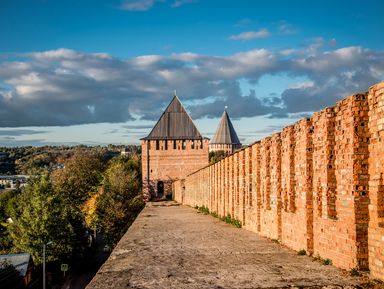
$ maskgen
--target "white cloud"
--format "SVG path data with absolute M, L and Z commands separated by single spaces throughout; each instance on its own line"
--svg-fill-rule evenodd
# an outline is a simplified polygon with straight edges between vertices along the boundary
M 121 9 L 131 11 L 146 11 L 152 8 L 154 5 L 156 1 L 154 0 L 123 0 L 122 4 L 120 7 Z
M 38 59 L 45 60 L 64 59 L 77 59 L 81 58 L 81 54 L 69 49 L 61 48 L 60 49 L 47 51 L 30 53 L 31 56 Z
M 292 24 L 284 20 L 283 20 L 278 23 L 278 30 L 281 35 L 291 35 L 296 34 L 298 33 L 298 29 L 293 26 Z
M 0 63 L 0 83 L 4 84 L 0 89 L 0 127 L 68 125 L 105 122 L 114 123 L 132 120 L 134 116 L 145 119 L 156 119 L 170 99 L 175 88 L 180 93 L 183 100 L 188 104 L 194 118 L 220 116 L 225 105 L 231 106 L 231 116 L 235 117 L 269 115 L 276 118 L 320 109 L 354 92 L 366 90 L 369 86 L 384 79 L 384 52 L 355 47 L 346 47 L 324 52 L 306 47 L 292 51 L 272 51 L 265 49 L 256 49 L 219 57 L 188 52 L 165 56 L 150 55 L 121 60 L 106 54 L 90 54 L 66 49 L 24 54 L 17 61 L 5 60 Z M 241 89 L 241 79 L 254 84 L 262 77 L 268 75 L 290 75 L 301 78 L 300 82 L 294 81 L 279 95 L 274 95 L 273 101 L 267 96 L 251 90 L 245 91 Z
M 242 27 L 247 26 L 253 23 L 253 20 L 249 18 L 244 18 L 240 20 L 233 26 L 238 27 Z
M 176 8 L 182 6 L 186 4 L 196 3 L 198 1 L 196 0 L 176 0 L 171 6 L 171 7 Z
M 169 4 L 168 5 L 173 8 L 177 8 L 187 4 L 196 3 L 199 1 L 197 0 L 174 0 L 174 1 L 170 3 L 170 1 L 166 0 L 122 0 L 121 4 L 120 9 L 134 12 L 140 12 L 147 11 L 154 7 L 156 3 L 164 3 L 168 2 Z
M 236 40 L 247 41 L 260 38 L 265 38 L 269 36 L 270 36 L 270 32 L 266 29 L 264 28 L 257 31 L 251 31 L 243 32 L 239 34 L 233 35 L 228 38 L 230 40 Z

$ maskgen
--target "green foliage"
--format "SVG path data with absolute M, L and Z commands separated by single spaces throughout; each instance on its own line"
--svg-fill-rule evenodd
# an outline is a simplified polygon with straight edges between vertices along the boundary
M 63 170 L 57 170 L 52 174 L 53 182 L 60 195 L 75 206 L 79 208 L 97 191 L 102 179 L 103 163 L 102 155 L 100 153 L 92 151 L 77 150 L 72 157 L 65 161 Z
M 203 214 L 206 215 L 210 214 L 212 216 L 221 220 L 222 221 L 226 222 L 228 224 L 234 225 L 235 227 L 239 228 L 243 227 L 242 226 L 240 221 L 236 219 L 232 219 L 230 215 L 228 214 L 225 216 L 221 216 L 216 212 L 210 212 L 208 207 L 202 206 L 200 207 L 196 205 L 195 208 L 196 210 L 197 208 L 198 212 Z
M 209 214 L 215 218 L 219 218 L 220 220 L 220 216 L 216 213 L 218 212 L 212 212 Z
M 42 246 L 50 241 L 53 243 L 47 249 L 47 261 L 52 261 L 68 255 L 74 250 L 79 236 L 77 233 L 77 226 L 81 220 L 81 216 L 63 201 L 65 200 L 55 193 L 52 184 L 47 176 L 32 178 L 27 186 L 23 189 L 21 194 L 17 198 L 17 204 L 11 208 L 10 214 L 13 221 L 9 226 L 8 230 L 13 240 L 13 252 L 30 252 L 36 265 L 42 262 Z
M 330 259 L 324 259 L 318 255 L 314 257 L 314 260 L 318 261 L 323 265 L 332 265 L 332 260 Z
M 209 164 L 211 165 L 217 162 L 226 157 L 227 153 L 226 155 L 225 151 L 219 150 L 221 151 L 213 151 L 209 153 Z
M 209 214 L 210 213 L 208 208 L 204 206 L 200 207 L 196 206 L 199 212 L 204 214 L 205 215 Z
M 121 157 L 113 158 L 105 173 L 104 178 L 103 185 L 99 195 L 96 201 L 96 211 L 98 226 L 101 228 L 106 244 L 112 247 L 117 243 L 135 219 L 144 206 L 141 193 L 141 184 L 140 159 L 136 154 L 129 159 Z
M 302 249 L 300 251 L 299 250 L 297 254 L 301 256 L 307 255 L 306 254 L 306 250 Z
M 52 163 L 63 164 L 65 168 L 55 167 L 50 179 L 46 173 L 44 177 L 32 177 L 27 186 L 20 191 L 6 191 L 0 194 L 0 253 L 30 252 L 36 264 L 41 263 L 42 245 L 52 241 L 47 248 L 47 261 L 61 260 L 70 261 L 71 257 L 76 258 L 83 256 L 85 235 L 87 229 L 99 225 L 108 245 L 113 245 L 118 241 L 143 207 L 144 205 L 141 196 L 141 163 L 140 156 L 134 153 L 137 147 L 131 147 L 130 151 L 134 154 L 128 158 L 118 156 L 111 160 L 107 172 L 105 168 L 107 161 L 119 153 L 122 147 L 112 145 L 113 152 L 101 147 L 90 148 L 83 146 L 79 146 L 75 148 L 61 147 L 49 147 L 39 148 L 29 147 L 0 150 L 5 151 L 18 167 L 35 175 L 39 175 L 49 165 L 52 169 Z M 12 218 L 13 223 L 5 222 L 8 217 Z
M 8 190 L 0 193 L 0 254 L 7 254 L 11 251 L 13 244 L 12 239 L 9 234 L 8 229 L 9 224 L 6 222 L 9 216 L 8 212 L 15 206 L 17 196 L 20 192 L 12 190 Z
M 242 226 L 240 221 L 236 219 L 231 218 L 231 217 L 228 213 L 227 215 L 220 218 L 220 219 L 228 224 L 231 224 L 238 228 L 241 228 Z
M 320 261 L 322 265 L 332 265 L 332 260 L 328 259 L 321 259 Z
M 362 275 L 359 271 L 358 269 L 354 268 L 350 270 L 350 275 L 354 277 L 357 277 Z

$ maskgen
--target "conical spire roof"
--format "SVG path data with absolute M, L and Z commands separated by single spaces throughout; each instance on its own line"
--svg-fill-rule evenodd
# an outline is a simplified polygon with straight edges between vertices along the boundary
M 228 114 L 226 110 L 224 110 L 218 127 L 214 136 L 210 142 L 210 144 L 241 144 L 235 131 Z
M 148 136 L 144 138 L 150 140 L 163 139 L 176 139 L 180 140 L 185 139 L 202 139 L 201 135 L 194 123 L 177 96 L 175 95 L 171 102 L 165 110 L 156 124 Z

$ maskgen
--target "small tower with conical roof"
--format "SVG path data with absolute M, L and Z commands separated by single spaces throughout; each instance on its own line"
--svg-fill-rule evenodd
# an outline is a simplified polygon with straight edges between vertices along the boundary
M 231 154 L 236 150 L 241 148 L 242 144 L 240 142 L 227 112 L 227 108 L 226 106 L 223 113 L 217 129 L 214 136 L 209 144 L 209 152 L 219 151 L 223 151 L 227 154 Z
M 207 165 L 208 163 L 208 139 L 202 136 L 185 109 L 175 92 L 173 99 L 163 113 L 160 118 L 147 137 L 141 139 L 142 155 L 142 170 L 143 194 L 146 200 L 161 199 L 172 196 L 172 182 L 184 178 L 189 174 Z

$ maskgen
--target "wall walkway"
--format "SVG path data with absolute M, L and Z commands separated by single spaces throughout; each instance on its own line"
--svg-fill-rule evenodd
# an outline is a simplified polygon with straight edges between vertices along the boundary
M 333 266 L 325 266 L 306 256 L 298 256 L 294 251 L 290 250 L 248 231 L 236 228 L 208 215 L 198 214 L 196 210 L 185 206 L 177 206 L 167 203 L 149 203 L 140 214 L 116 247 L 87 288 L 91 289 L 120 288 L 194 288 L 198 289 L 207 288 L 337 288 L 362 288 L 365 280 L 355 277 L 350 277 Z

